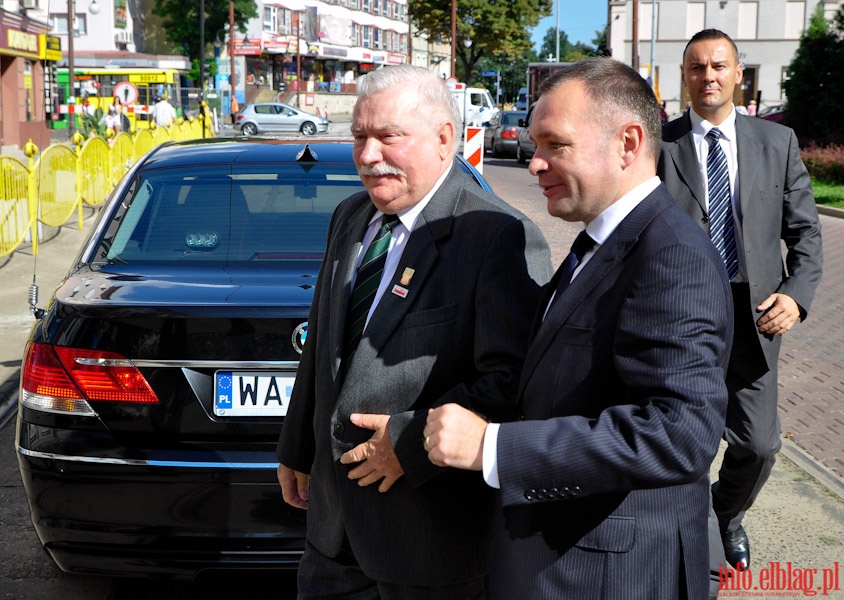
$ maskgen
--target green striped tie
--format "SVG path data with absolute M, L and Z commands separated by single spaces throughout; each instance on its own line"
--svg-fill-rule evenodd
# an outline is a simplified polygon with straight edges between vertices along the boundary
M 383 215 L 380 229 L 369 246 L 357 271 L 355 286 L 350 298 L 347 319 L 344 352 L 344 357 L 347 362 L 354 353 L 362 336 L 366 320 L 377 292 L 383 272 L 391 238 L 391 229 L 398 221 L 398 215 Z

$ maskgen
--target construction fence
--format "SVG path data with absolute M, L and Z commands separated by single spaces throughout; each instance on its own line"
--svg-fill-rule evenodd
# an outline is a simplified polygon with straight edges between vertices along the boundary
M 29 164 L 10 156 L 0 156 L 0 257 L 10 254 L 27 241 L 31 242 L 33 254 L 37 254 L 39 224 L 56 227 L 67 224 L 75 215 L 80 229 L 83 225 L 83 205 L 96 207 L 102 204 L 125 173 L 141 158 L 153 149 L 166 142 L 187 140 L 214 136 L 209 118 L 203 137 L 203 118 L 178 121 L 169 128 L 161 127 L 139 130 L 133 134 L 121 132 L 107 140 L 101 137 L 92 137 L 86 140 L 78 133 L 73 137 L 72 144 L 52 144 L 41 152 L 31 141 L 23 148 Z

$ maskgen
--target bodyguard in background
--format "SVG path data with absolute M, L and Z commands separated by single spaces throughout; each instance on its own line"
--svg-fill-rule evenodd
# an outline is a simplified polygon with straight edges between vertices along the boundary
M 717 518 L 717 531 L 711 532 L 713 574 L 725 557 L 734 568 L 750 567 L 750 545 L 741 520 L 768 478 L 781 445 L 777 407 L 777 362 L 782 337 L 798 321 L 806 318 L 822 272 L 821 230 L 809 176 L 802 160 L 794 131 L 776 123 L 737 114 L 732 100 L 743 75 L 735 43 L 723 32 L 710 28 L 694 35 L 684 50 L 682 76 L 691 100 L 691 109 L 680 118 L 665 125 L 658 173 L 680 206 L 706 230 L 721 253 L 731 280 L 735 311 L 734 341 L 727 378 L 729 401 L 724 438 L 728 444 L 717 482 L 712 487 L 713 508 Z M 788 251 L 783 264 L 781 242 Z M 719 542 L 723 544 L 725 555 L 720 553 Z
M 309 317 L 309 330 L 277 451 L 280 482 L 286 502 L 308 510 L 306 550 L 298 574 L 299 598 L 472 600 L 486 598 L 489 550 L 496 501 L 479 474 L 436 467 L 427 458 L 422 435 L 428 408 L 451 402 L 496 419 L 514 419 L 516 390 L 527 345 L 527 333 L 541 287 L 551 276 L 550 253 L 541 232 L 531 221 L 476 184 L 453 163 L 460 115 L 445 82 L 428 69 L 404 65 L 383 68 L 361 77 L 353 116 L 354 160 L 367 191 L 346 199 L 335 211 Z M 368 249 L 387 239 L 380 274 L 370 272 L 377 259 Z M 367 305 L 360 292 L 374 295 Z

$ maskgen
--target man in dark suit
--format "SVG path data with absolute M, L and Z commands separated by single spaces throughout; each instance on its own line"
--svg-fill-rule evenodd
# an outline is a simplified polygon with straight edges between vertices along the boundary
M 707 521 L 709 499 L 708 468 L 716 452 L 723 427 L 727 393 L 724 381 L 732 321 L 730 292 L 723 265 L 707 237 L 676 204 L 655 175 L 661 128 L 659 106 L 648 84 L 632 69 L 610 58 L 592 58 L 566 68 L 543 82 L 530 129 L 537 150 L 529 166 L 547 197 L 549 213 L 568 221 L 584 221 L 587 226 L 541 299 L 519 387 L 520 421 L 497 424 L 452 404 L 432 410 L 423 434 L 433 463 L 482 471 L 487 483 L 499 488 L 503 509 L 494 544 L 491 573 L 491 597 L 511 599 L 664 599 L 705 597 L 708 588 Z
M 440 468 L 429 463 L 421 434 L 429 407 L 452 402 L 493 418 L 514 419 L 516 389 L 527 344 L 526 335 L 541 287 L 551 276 L 550 252 L 539 229 L 525 217 L 479 186 L 453 163 L 459 113 L 445 82 L 426 69 L 405 65 L 378 70 L 362 78 L 352 124 L 355 162 L 367 191 L 346 199 L 334 213 L 309 319 L 309 331 L 278 448 L 279 480 L 287 503 L 308 509 L 307 547 L 299 570 L 299 598 L 419 598 L 463 600 L 486 597 L 489 547 L 495 503 L 492 492 L 478 474 Z M 380 285 L 363 272 L 370 263 L 369 240 L 379 239 L 392 214 L 401 219 L 393 225 Z M 370 310 L 359 311 L 360 279 L 379 292 Z M 369 319 L 357 342 L 349 329 Z
M 711 524 L 713 580 L 725 559 L 736 568 L 747 568 L 750 563 L 750 546 L 741 521 L 770 474 L 780 445 L 777 409 L 777 364 L 782 335 L 807 314 L 821 276 L 822 252 L 820 225 L 809 176 L 801 159 L 797 140 L 791 128 L 735 113 L 733 95 L 743 75 L 735 43 L 721 31 L 711 29 L 699 32 L 688 42 L 683 59 L 683 81 L 691 100 L 691 110 L 665 126 L 658 172 L 680 206 L 708 233 L 713 233 L 713 243 L 726 246 L 724 228 L 731 230 L 730 251 L 725 253 L 735 307 L 734 341 L 727 379 L 729 398 L 724 438 L 728 444 L 712 494 L 714 513 Z M 717 199 L 718 178 L 709 179 L 708 161 L 711 165 L 719 154 L 726 160 L 724 219 L 719 225 Z M 782 242 L 788 250 L 783 264 Z

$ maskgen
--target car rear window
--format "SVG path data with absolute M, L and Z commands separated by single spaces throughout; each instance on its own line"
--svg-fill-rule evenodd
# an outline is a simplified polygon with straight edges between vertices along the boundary
M 307 164 L 223 166 L 142 171 L 133 183 L 105 231 L 99 253 L 100 258 L 108 262 L 140 265 L 178 262 L 232 264 L 241 264 L 268 261 L 314 259 L 321 260 L 325 250 L 327 229 L 332 212 L 342 200 L 363 188 L 353 164 Z
M 508 113 L 502 114 L 501 124 L 504 125 L 518 126 L 519 119 L 525 119 L 526 113 L 524 112 L 520 112 L 516 113 Z

